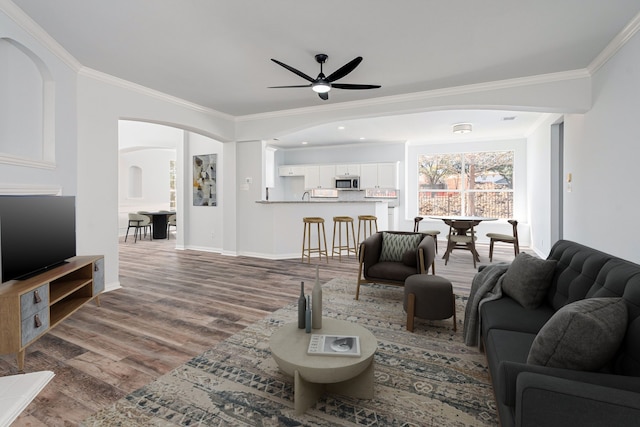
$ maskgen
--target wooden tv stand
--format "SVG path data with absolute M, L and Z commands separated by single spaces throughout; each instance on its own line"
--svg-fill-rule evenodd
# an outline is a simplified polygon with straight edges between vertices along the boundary
M 0 354 L 16 353 L 19 370 L 23 372 L 26 348 L 89 301 L 95 298 L 99 307 L 99 295 L 105 288 L 104 261 L 103 256 L 77 256 L 69 259 L 67 263 L 22 281 L 10 281 L 0 286 Z

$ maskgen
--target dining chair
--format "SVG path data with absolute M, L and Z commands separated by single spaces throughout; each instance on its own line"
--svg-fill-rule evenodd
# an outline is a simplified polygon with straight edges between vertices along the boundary
M 146 211 L 138 211 L 137 213 L 146 217 L 150 220 L 144 229 L 144 235 L 146 238 L 147 232 L 147 227 L 149 230 L 150 235 L 152 233 L 153 215 Z
M 177 229 L 177 218 L 176 214 L 171 214 L 173 215 L 169 215 L 167 222 L 167 239 L 171 238 L 170 237 L 170 227 L 172 227 L 172 226 Z
M 518 234 L 517 229 L 518 221 L 512 219 L 507 221 L 508 223 L 512 225 L 513 230 L 512 235 L 496 233 L 487 233 L 486 236 L 490 238 L 490 249 L 489 256 L 490 262 L 492 262 L 492 258 L 494 246 L 494 242 L 501 242 L 511 244 L 513 244 L 514 248 L 514 255 L 519 255 L 519 245 Z
M 438 230 L 427 230 L 419 231 L 419 227 L 420 223 L 423 219 L 423 217 L 419 216 L 418 216 L 414 218 L 414 227 L 413 231 L 415 232 L 419 232 L 426 235 L 430 236 L 434 239 L 435 245 L 435 249 L 437 255 L 438 252 L 438 248 L 437 237 L 440 233 L 440 231 Z
M 137 242 L 138 233 L 139 233 L 142 240 L 142 231 L 145 230 L 145 237 L 146 235 L 146 227 L 148 227 L 150 223 L 150 220 L 148 216 L 135 213 L 128 213 L 128 224 L 127 231 L 125 237 L 125 242 L 127 241 L 129 230 L 134 227 L 134 243 Z M 152 240 L 152 235 L 150 232 L 150 240 Z
M 446 266 L 449 259 L 450 254 L 453 250 L 458 249 L 469 250 L 472 254 L 474 268 L 476 268 L 476 262 L 479 261 L 479 255 L 475 247 L 475 242 L 477 238 L 475 232 L 475 221 L 452 221 L 450 224 L 449 233 L 447 237 L 448 241 L 447 245 L 447 249 L 444 257 Z

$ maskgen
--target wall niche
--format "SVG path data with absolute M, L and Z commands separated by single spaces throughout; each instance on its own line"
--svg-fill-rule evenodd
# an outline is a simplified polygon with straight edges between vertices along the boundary
M 10 38 L 0 38 L 0 163 L 12 164 L 50 169 L 55 167 L 54 117 L 54 85 L 50 72 L 44 63 L 37 55 L 20 43 Z

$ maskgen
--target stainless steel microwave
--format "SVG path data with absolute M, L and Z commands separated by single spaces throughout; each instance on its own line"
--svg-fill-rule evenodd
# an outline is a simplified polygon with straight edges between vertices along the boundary
M 348 177 L 344 176 L 339 176 L 335 178 L 335 188 L 339 190 L 359 190 L 360 181 L 359 177 L 349 176 Z

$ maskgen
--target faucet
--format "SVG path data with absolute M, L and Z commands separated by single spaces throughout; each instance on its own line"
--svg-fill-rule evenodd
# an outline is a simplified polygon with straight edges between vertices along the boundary
M 310 198 L 310 193 L 307 191 L 305 191 L 302 196 L 302 200 L 304 200 L 306 194 L 306 196 L 309 196 L 308 199 L 309 200 Z

